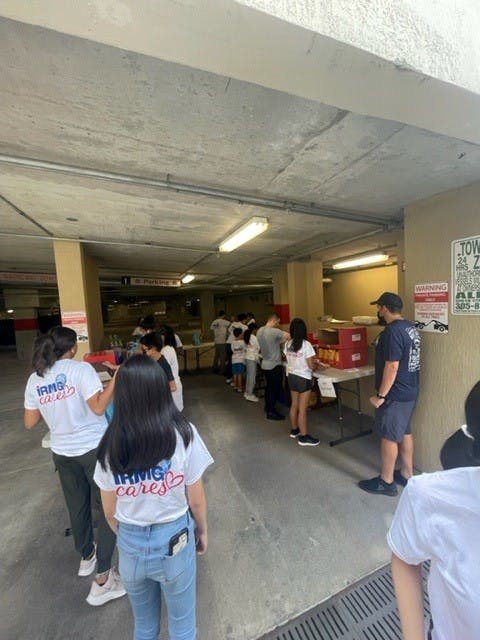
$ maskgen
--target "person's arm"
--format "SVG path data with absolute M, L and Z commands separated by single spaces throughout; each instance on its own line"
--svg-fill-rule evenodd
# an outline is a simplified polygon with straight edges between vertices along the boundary
M 24 425 L 26 429 L 32 429 L 39 422 L 41 418 L 41 412 L 37 409 L 24 409 Z
M 398 371 L 399 365 L 399 361 L 386 361 L 384 367 L 381 383 L 377 393 L 383 396 L 387 396 L 395 381 Z M 370 402 L 375 408 L 379 408 L 384 402 L 386 400 L 375 395 L 370 398 Z
M 422 565 L 411 565 L 405 562 L 393 553 L 391 565 L 403 636 L 403 640 L 424 640 L 423 592 L 422 573 Z
M 206 552 L 208 544 L 207 527 L 207 507 L 206 496 L 202 479 L 201 479 L 191 485 L 187 485 L 186 490 L 188 504 L 192 512 L 195 522 L 196 549 L 198 554 L 202 555 Z
M 102 505 L 105 517 L 110 527 L 115 534 L 117 534 L 118 527 L 118 523 L 114 516 L 115 516 L 117 498 L 114 491 L 107 491 L 101 490 L 101 497 Z
M 98 391 L 92 396 L 86 400 L 89 407 L 96 415 L 103 415 L 107 406 L 110 402 L 112 398 L 115 384 L 115 380 L 118 369 L 116 368 L 112 379 L 104 389 Z

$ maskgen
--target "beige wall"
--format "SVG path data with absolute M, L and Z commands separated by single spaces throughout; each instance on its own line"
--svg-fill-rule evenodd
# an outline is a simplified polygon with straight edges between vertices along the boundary
M 416 449 L 414 462 L 418 468 L 428 471 L 440 468 L 439 451 L 445 439 L 464 422 L 463 404 L 469 390 L 480 377 L 480 316 L 462 316 L 449 314 L 449 331 L 448 335 L 422 333 L 422 358 L 421 391 L 413 422 Z M 451 241 L 480 234 L 480 182 L 468 187 L 452 191 L 408 207 L 405 218 L 405 255 L 406 261 L 405 284 L 407 294 L 405 298 L 407 317 L 413 317 L 413 306 L 412 293 L 416 283 L 449 281 L 450 295 L 452 286 L 451 257 Z
M 324 304 L 325 314 L 333 315 L 336 319 L 351 320 L 354 315 L 376 315 L 376 308 L 368 304 L 384 291 L 390 291 L 402 293 L 398 288 L 398 280 L 397 265 L 367 269 L 343 273 L 335 273 L 332 277 L 333 282 L 324 285 Z

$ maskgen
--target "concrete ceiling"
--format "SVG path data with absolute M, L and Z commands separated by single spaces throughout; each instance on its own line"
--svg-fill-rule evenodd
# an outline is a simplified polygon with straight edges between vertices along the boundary
M 0 55 L 2 59 L 0 129 L 0 271 L 54 272 L 52 238 L 81 239 L 99 266 L 102 281 L 113 286 L 125 274 L 154 277 L 179 277 L 188 271 L 196 274 L 195 285 L 216 288 L 269 285 L 273 271 L 291 259 L 303 259 L 312 254 L 325 261 L 382 246 L 391 241 L 391 230 L 400 226 L 404 205 L 477 180 L 480 173 L 480 146 L 397 122 L 365 116 L 286 93 L 38 27 L 0 18 Z M 218 244 L 253 215 L 269 217 L 269 231 L 231 254 L 218 254 Z

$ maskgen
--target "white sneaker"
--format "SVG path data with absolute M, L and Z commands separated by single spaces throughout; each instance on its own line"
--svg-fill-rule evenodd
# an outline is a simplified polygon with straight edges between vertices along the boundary
M 85 577 L 90 575 L 94 572 L 97 560 L 96 551 L 96 545 L 94 542 L 94 551 L 92 557 L 89 559 L 81 559 L 78 571 L 78 576 Z
M 244 396 L 246 400 L 253 402 L 258 402 L 259 400 L 259 398 L 253 394 L 249 394 L 245 393 Z
M 42 448 L 50 448 L 50 431 L 46 433 L 42 439 L 41 444 Z
M 125 595 L 126 591 L 120 577 L 116 572 L 114 568 L 111 568 L 106 582 L 102 586 L 98 585 L 96 581 L 92 583 L 90 591 L 86 599 L 87 603 L 93 606 L 99 606 L 105 604 L 111 600 L 119 598 Z

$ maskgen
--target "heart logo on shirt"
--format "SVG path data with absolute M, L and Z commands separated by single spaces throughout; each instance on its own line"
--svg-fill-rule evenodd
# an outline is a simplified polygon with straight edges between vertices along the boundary
M 164 482 L 168 489 L 174 488 L 182 484 L 184 480 L 184 475 L 182 474 L 175 475 L 174 471 L 169 470 L 165 475 Z

